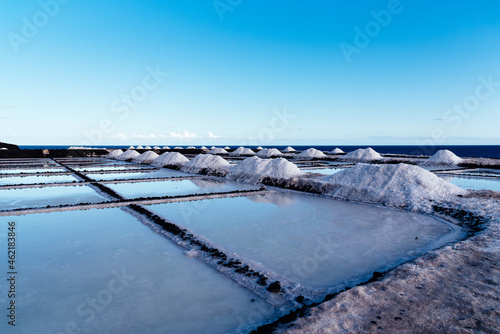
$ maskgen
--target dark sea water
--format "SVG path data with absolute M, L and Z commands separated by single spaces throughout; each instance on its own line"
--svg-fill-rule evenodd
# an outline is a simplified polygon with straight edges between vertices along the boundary
M 436 146 L 406 146 L 402 145 L 384 146 L 373 145 L 372 148 L 378 152 L 384 154 L 398 154 L 421 155 L 429 156 L 433 154 L 437 151 L 443 149 L 448 149 L 460 157 L 472 157 L 495 158 L 500 158 L 500 145 L 458 145 Z M 365 148 L 369 146 L 334 146 L 309 145 L 305 146 L 291 146 L 297 150 L 300 151 L 313 147 L 322 151 L 330 151 L 337 147 L 346 152 L 349 152 L 359 148 Z M 70 147 L 70 145 L 40 145 L 36 146 L 20 146 L 21 149 L 66 149 Z M 118 148 L 125 149 L 129 147 L 129 145 L 125 146 L 98 146 L 96 147 L 109 148 Z M 262 146 L 265 148 L 276 148 L 281 150 L 287 147 L 285 146 Z M 227 145 L 232 148 L 236 148 L 240 145 Z M 219 147 L 225 147 L 226 145 L 216 145 Z M 256 146 L 246 146 L 250 148 L 256 148 Z M 163 147 L 164 144 L 156 146 Z M 191 146 L 189 145 L 185 145 L 184 147 Z M 151 145 L 149 146 L 153 147 L 156 145 Z M 193 145 L 196 147 L 201 147 L 199 146 Z M 211 145 L 204 145 L 210 147 Z M 174 145 L 169 146 L 173 147 Z

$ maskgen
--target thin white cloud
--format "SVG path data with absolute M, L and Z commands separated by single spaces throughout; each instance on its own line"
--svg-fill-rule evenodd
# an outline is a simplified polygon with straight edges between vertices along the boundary
M 210 139 L 211 138 L 220 138 L 220 136 L 216 135 L 212 132 L 207 132 Z
M 200 138 L 199 136 L 193 133 L 188 131 L 184 131 L 184 133 L 180 133 L 170 132 L 169 135 L 170 138 L 177 138 L 181 139 L 190 138 Z

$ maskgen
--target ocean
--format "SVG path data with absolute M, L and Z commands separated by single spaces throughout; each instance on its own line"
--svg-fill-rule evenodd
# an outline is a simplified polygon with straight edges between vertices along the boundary
M 433 154 L 439 150 L 443 149 L 447 149 L 459 156 L 464 158 L 471 157 L 494 158 L 500 158 L 500 145 L 456 145 L 434 146 L 400 145 L 375 145 L 371 146 L 349 145 L 334 146 L 328 145 L 306 145 L 298 146 L 293 146 L 296 150 L 301 151 L 312 147 L 322 151 L 330 151 L 337 147 L 346 152 L 349 152 L 361 148 L 371 147 L 378 152 L 384 154 L 398 154 L 421 155 L 427 156 Z M 66 149 L 73 145 L 20 145 L 20 149 Z M 109 146 L 94 146 L 100 148 L 115 148 L 126 149 L 130 145 L 124 146 L 111 145 Z M 261 146 L 265 148 L 275 148 L 282 150 L 288 146 L 283 146 L 277 145 L 275 146 Z M 227 145 L 216 145 L 221 148 L 227 146 L 238 149 L 239 145 Z M 152 144 L 151 147 L 157 146 L 162 147 L 166 144 L 157 145 Z M 246 146 L 250 148 L 255 148 L 258 146 Z M 178 145 L 170 145 L 172 148 Z M 198 144 L 192 146 L 200 147 Z M 192 145 L 182 145 L 187 147 Z M 212 145 L 205 145 L 209 147 Z

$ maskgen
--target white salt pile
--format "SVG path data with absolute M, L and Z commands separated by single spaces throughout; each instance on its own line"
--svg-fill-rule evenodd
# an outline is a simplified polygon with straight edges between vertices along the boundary
M 210 149 L 215 149 L 216 147 L 215 146 L 211 146 Z
M 106 158 L 113 159 L 115 159 L 122 154 L 123 154 L 123 151 L 120 149 L 116 150 L 114 150 L 107 155 Z
M 132 150 L 136 149 L 135 148 L 134 146 L 131 146 L 127 149 Z
M 252 157 L 246 159 L 239 164 L 231 168 L 228 175 L 228 178 L 239 181 L 256 183 L 261 181 L 266 177 L 277 179 L 288 179 L 305 174 L 296 165 L 283 158 L 271 159 L 263 159 L 256 157 Z
M 439 150 L 433 155 L 421 164 L 424 165 L 445 165 L 450 166 L 457 165 L 462 162 L 464 160 L 457 156 L 452 152 L 448 150 Z
M 161 149 L 170 149 L 170 147 L 166 146 L 165 146 Z
M 229 165 L 229 163 L 221 157 L 216 155 L 204 154 L 200 154 L 184 165 L 181 170 L 185 172 L 192 173 L 198 173 L 205 169 L 211 172 L 226 172 Z
M 151 150 L 152 149 L 151 146 L 147 146 L 143 149 Z
M 206 153 L 215 155 L 218 154 L 228 154 L 228 153 L 225 149 L 221 148 L 214 148 L 212 149 L 208 152 Z
M 324 153 L 314 148 L 310 148 L 306 150 L 297 155 L 297 158 L 304 159 L 316 159 L 325 158 L 326 156 Z
M 285 153 L 292 153 L 297 151 L 293 148 L 294 147 L 289 146 L 285 148 L 282 152 Z
M 154 150 L 158 150 L 161 148 L 158 146 L 154 146 L 153 148 Z
M 368 148 L 364 149 L 358 149 L 345 155 L 341 159 L 345 161 L 367 162 L 380 160 L 383 159 L 381 155 L 371 148 Z
M 143 164 L 148 164 L 152 162 L 154 160 L 159 157 L 159 155 L 153 151 L 146 151 L 140 155 L 134 158 L 133 157 L 133 162 Z
M 442 179 L 430 172 L 419 167 L 405 164 L 386 165 L 359 164 L 355 166 L 326 177 L 321 180 L 325 182 L 324 189 L 324 194 L 339 198 L 371 203 L 380 203 L 389 206 L 422 210 L 426 211 L 433 205 L 431 201 L 443 200 L 450 196 L 465 195 L 466 191 Z
M 137 146 L 136 150 L 137 149 L 145 149 L 141 146 Z
M 204 150 L 208 150 L 208 148 L 204 146 L 203 145 L 200 149 Z
M 264 149 L 260 146 L 255 149 L 257 150 L 262 150 Z
M 279 157 L 283 155 L 280 151 L 274 148 L 270 149 L 268 149 L 267 148 L 259 151 L 257 154 L 258 157 L 264 158 Z
M 345 153 L 344 151 L 339 148 L 335 148 L 335 149 L 328 153 L 331 154 L 341 154 Z
M 116 158 L 117 160 L 121 160 L 123 161 L 127 160 L 132 159 L 139 156 L 140 155 L 137 151 L 133 150 L 127 150 Z
M 232 148 L 229 148 L 231 147 L 226 146 L 223 148 L 227 150 Z
M 196 149 L 196 147 L 192 146 L 188 146 L 187 149 Z
M 234 151 L 228 154 L 231 156 L 251 156 L 255 155 L 255 151 L 254 153 L 251 149 L 248 148 L 240 147 Z
M 174 147 L 174 149 L 178 150 L 182 150 L 184 148 L 182 147 L 176 146 L 178 147 Z
M 161 155 L 154 160 L 152 161 L 151 165 L 158 167 L 177 167 L 182 166 L 188 162 L 190 160 L 183 155 L 177 152 L 166 152 Z
M 67 149 L 72 150 L 97 150 L 106 149 L 104 148 L 96 148 L 81 146 L 72 146 Z

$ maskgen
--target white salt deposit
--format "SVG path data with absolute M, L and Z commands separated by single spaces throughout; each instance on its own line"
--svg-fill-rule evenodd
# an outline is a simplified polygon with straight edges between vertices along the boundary
M 252 149 L 241 147 L 240 147 L 234 151 L 228 154 L 231 156 L 252 156 L 256 154 L 251 150 Z
M 215 149 L 216 147 L 215 146 L 211 146 L 210 149 Z
M 204 150 L 208 150 L 208 148 L 204 146 L 203 145 L 200 149 Z
M 344 151 L 339 148 L 335 148 L 335 149 L 328 153 L 331 154 L 341 154 L 345 153 Z
M 151 146 L 147 146 L 143 149 L 151 150 L 152 149 Z
M 122 154 L 123 154 L 123 151 L 120 149 L 116 150 L 114 150 L 107 155 L 106 158 L 113 159 L 115 159 Z
M 196 147 L 192 146 L 188 146 L 187 149 L 196 149 Z
M 287 147 L 281 152 L 285 153 L 289 153 L 296 152 L 296 150 L 290 146 Z
M 154 146 L 153 148 L 154 150 L 158 150 L 161 148 L 158 146 Z
M 131 146 L 127 149 L 132 150 L 136 149 L 135 148 L 134 146 Z
M 280 151 L 274 148 L 270 149 L 266 148 L 259 151 L 257 154 L 258 157 L 264 158 L 279 157 L 283 155 Z
M 161 149 L 170 149 L 170 147 L 166 146 L 165 146 Z
M 176 146 L 175 148 L 174 146 L 174 149 L 179 150 L 183 149 L 183 147 Z
M 182 166 L 190 160 L 183 155 L 177 152 L 166 152 L 161 155 L 154 160 L 152 161 L 151 165 L 158 167 L 173 166 Z
M 306 150 L 297 155 L 297 158 L 306 159 L 325 158 L 326 156 L 324 153 L 314 148 L 310 148 Z
M 257 150 L 262 150 L 264 149 L 260 146 L 255 149 Z
M 96 148 L 81 146 L 72 146 L 67 149 L 74 150 L 82 149 L 87 150 L 95 150 L 106 149 L 104 148 Z
M 192 173 L 198 173 L 204 169 L 208 169 L 210 171 L 215 171 L 222 172 L 226 170 L 230 163 L 228 162 L 220 156 L 208 154 L 200 154 L 184 165 L 184 166 L 181 170 L 185 172 Z
M 358 149 L 354 151 L 347 154 L 343 157 L 341 159 L 346 161 L 367 162 L 381 160 L 382 156 L 374 150 L 371 148 L 368 148 L 364 149 Z
M 221 148 L 215 148 L 211 149 L 208 153 L 209 154 L 214 154 L 212 155 L 221 154 L 228 154 L 228 153 L 225 149 Z
M 126 161 L 124 160 L 132 159 L 139 156 L 140 155 L 137 151 L 133 150 L 127 150 L 116 158 L 118 160 L 119 160 Z
M 288 179 L 294 177 L 300 176 L 304 174 L 296 165 L 283 158 L 271 159 L 262 159 L 258 157 L 252 157 L 246 159 L 239 164 L 231 168 L 228 175 L 228 178 L 245 182 L 251 182 L 256 183 L 262 181 L 265 177 L 269 177 L 279 179 Z
M 446 165 L 450 166 L 459 164 L 460 163 L 464 160 L 457 156 L 452 152 L 448 150 L 439 150 L 433 155 L 421 164 L 426 165 Z
M 231 149 L 231 148 L 227 146 L 223 148 L 227 150 L 230 149 Z
M 136 150 L 137 149 L 145 149 L 141 146 L 137 146 Z
M 430 172 L 419 167 L 405 164 L 387 165 L 359 164 L 353 167 L 323 178 L 325 184 L 324 193 L 334 197 L 370 203 L 379 203 L 395 207 L 406 207 L 417 210 L 425 210 L 431 207 L 432 201 L 443 200 L 451 196 L 466 195 L 466 191 L 442 179 Z
M 144 164 L 148 164 L 152 162 L 154 160 L 159 157 L 159 155 L 153 151 L 146 151 L 137 157 L 133 158 L 133 162 Z

